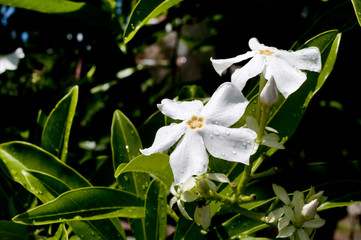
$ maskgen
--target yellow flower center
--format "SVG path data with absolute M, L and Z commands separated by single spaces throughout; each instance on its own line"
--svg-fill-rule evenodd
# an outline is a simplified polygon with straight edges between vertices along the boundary
M 192 130 L 194 130 L 198 128 L 202 128 L 203 126 L 203 124 L 204 118 L 195 116 L 192 116 L 192 118 L 186 122 Z
M 259 50 L 259 54 L 266 55 L 266 56 L 270 56 L 274 54 L 275 52 L 272 51 L 268 49 L 264 50 Z

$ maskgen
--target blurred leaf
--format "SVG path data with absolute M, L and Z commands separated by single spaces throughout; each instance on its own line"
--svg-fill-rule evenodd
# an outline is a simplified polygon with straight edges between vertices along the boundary
M 161 153 L 156 153 L 149 156 L 141 155 L 135 158 L 130 162 L 126 165 L 120 165 L 117 169 L 115 173 L 115 178 L 122 174 L 128 172 L 143 172 L 147 173 L 152 174 L 164 183 L 167 187 L 169 189 L 173 181 L 173 174 L 169 162 L 169 156 Z
M 357 19 L 360 26 L 361 26 L 361 0 L 351 0 L 354 8 Z
M 134 36 L 138 30 L 152 18 L 156 17 L 162 13 L 166 11 L 171 7 L 177 4 L 183 0 L 139 0 L 135 6 L 132 11 L 125 30 L 123 35 L 125 44 L 128 43 Z
M 24 224 L 36 225 L 49 224 L 69 221 L 90 220 L 95 220 L 118 217 L 137 218 L 144 218 L 144 201 L 137 196 L 131 193 L 119 190 L 103 187 L 88 187 L 71 190 L 61 195 L 55 199 L 35 208 L 31 209 L 26 212 L 14 217 L 12 221 Z
M 203 91 L 202 87 L 195 85 L 185 85 L 187 86 L 183 86 L 178 95 L 178 97 L 180 100 L 187 99 L 192 99 L 203 98 L 210 97 Z
M 317 211 L 322 211 L 338 207 L 344 207 L 349 206 L 355 204 L 361 203 L 361 201 L 352 201 L 350 202 L 325 202 L 317 208 Z
M 220 227 L 222 227 L 223 231 L 227 232 L 229 238 L 233 239 L 237 238 L 239 239 L 243 239 L 249 235 L 266 228 L 270 226 L 267 225 L 262 222 L 248 218 L 242 215 L 236 215 L 236 216 L 223 223 Z
M 145 208 L 146 212 L 145 217 L 145 225 L 146 239 L 150 240 L 155 239 L 166 239 L 167 217 L 167 195 L 166 186 L 161 182 L 155 179 L 150 183 L 150 185 L 147 192 L 145 204 Z
M 43 130 L 41 143 L 41 147 L 53 154 L 57 156 L 63 161 L 65 161 L 68 149 L 68 145 L 70 133 L 71 128 L 73 120 L 78 99 L 78 86 L 74 86 L 71 90 L 55 107 L 50 114 L 46 122 Z
M 0 223 L 0 235 L 2 240 L 21 240 L 32 239 L 31 234 L 32 236 L 32 232 L 31 229 L 27 226 L 17 224 L 11 221 L 5 221 L 1 220 Z
M 114 26 L 111 20 L 111 15 L 100 7 L 94 5 L 90 3 L 77 1 L 61 0 L 45 0 L 41 1 L 25 0 L 0 0 L 0 5 L 14 6 L 12 7 L 22 8 L 43 13 L 52 14 L 58 14 L 81 20 L 90 23 L 105 26 L 105 27 Z
M 138 130 L 142 140 L 144 146 L 151 146 L 154 140 L 157 130 L 165 125 L 165 118 L 163 114 L 159 111 L 157 111 L 151 115 L 139 128 Z

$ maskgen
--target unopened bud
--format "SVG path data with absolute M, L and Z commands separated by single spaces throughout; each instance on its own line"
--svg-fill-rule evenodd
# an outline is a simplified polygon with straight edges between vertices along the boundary
M 271 77 L 266 84 L 260 94 L 260 98 L 262 103 L 268 106 L 272 106 L 277 102 L 278 98 L 278 92 L 276 83 L 273 77 Z
M 302 209 L 301 215 L 307 220 L 313 219 L 317 212 L 318 202 L 318 201 L 319 200 L 315 199 L 313 200 L 307 204 L 304 205 Z

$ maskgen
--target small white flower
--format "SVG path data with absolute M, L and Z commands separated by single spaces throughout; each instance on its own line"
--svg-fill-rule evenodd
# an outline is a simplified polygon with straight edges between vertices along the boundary
M 25 55 L 22 48 L 17 48 L 14 52 L 6 55 L 0 55 L 0 74 L 1 74 L 7 70 L 16 70 L 18 66 L 20 59 L 25 57 Z
M 179 143 L 170 156 L 170 163 L 174 177 L 174 184 L 179 184 L 183 182 L 193 175 L 199 175 L 206 172 L 208 165 L 208 155 L 206 150 L 215 157 L 225 160 L 249 164 L 249 158 L 253 150 L 255 138 L 257 134 L 252 130 L 247 128 L 228 128 L 241 118 L 248 104 L 248 102 L 239 89 L 231 83 L 224 83 L 218 88 L 205 106 L 198 100 L 180 102 L 168 99 L 164 99 L 158 107 L 162 113 L 176 120 L 183 120 L 180 123 L 162 127 L 157 132 L 153 145 L 149 148 L 140 150 L 144 155 L 148 155 L 167 150 L 180 139 Z
M 321 72 L 321 58 L 319 50 L 317 47 L 309 47 L 294 52 L 290 51 L 280 50 L 273 47 L 269 47 L 259 43 L 256 38 L 251 38 L 249 41 L 249 47 L 253 50 L 229 59 L 211 59 L 213 65 L 216 71 L 220 76 L 224 70 L 225 70 L 235 63 L 251 58 L 251 60 L 241 68 L 235 71 L 232 76 L 232 81 L 242 90 L 249 79 L 254 77 L 261 73 L 269 80 L 274 77 L 278 89 L 285 98 L 286 98 L 300 87 L 307 78 L 305 73 L 299 70 L 305 70 L 317 72 Z

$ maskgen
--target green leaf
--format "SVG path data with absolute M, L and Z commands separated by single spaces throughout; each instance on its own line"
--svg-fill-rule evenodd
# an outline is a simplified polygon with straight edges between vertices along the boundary
M 34 145 L 24 142 L 8 142 L 0 145 L 0 157 L 2 161 L 0 165 L 7 176 L 20 184 L 26 189 L 33 194 L 43 202 L 47 202 L 53 200 L 61 192 L 68 188 L 73 188 L 88 187 L 92 185 L 86 179 L 73 169 L 68 166 L 53 155 Z M 120 223 L 113 220 L 102 220 L 89 222 L 81 221 L 69 223 L 76 234 L 83 235 L 85 239 L 94 240 L 101 238 L 106 239 L 114 239 L 124 235 L 124 231 L 121 227 Z
M 360 26 L 361 26 L 361 0 L 351 0 L 354 8 L 357 19 Z
M 95 220 L 119 217 L 136 218 L 144 218 L 144 201 L 136 195 L 128 192 L 104 187 L 88 187 L 68 191 L 55 199 L 35 208 L 31 209 L 26 212 L 16 216 L 13 219 L 14 222 L 25 224 L 34 225 L 50 224 L 68 221 L 91 220 Z
M 0 235 L 2 240 L 19 240 L 32 239 L 31 237 L 32 233 L 31 229 L 27 226 L 22 225 L 9 221 L 5 221 L 1 220 L 0 223 Z
M 106 12 L 102 8 L 86 2 L 77 1 L 61 0 L 44 0 L 40 1 L 26 0 L 0 0 L 1 5 L 13 6 L 18 8 L 22 8 L 43 13 L 52 14 L 58 14 L 81 20 L 90 23 L 104 26 L 108 27 L 113 26 L 114 28 L 114 23 L 112 22 L 110 13 Z
M 141 155 L 135 158 L 130 162 L 126 165 L 120 165 L 117 169 L 115 173 L 115 177 L 117 177 L 121 174 L 128 172 L 143 172 L 147 173 L 152 174 L 165 184 L 167 187 L 169 189 L 173 181 L 173 174 L 169 162 L 169 156 L 161 153 L 156 153 L 149 156 Z
M 142 146 L 140 138 L 136 129 L 129 119 L 120 111 L 116 110 L 114 113 L 113 118 L 111 129 L 111 141 L 113 161 L 114 172 L 118 166 L 123 163 L 128 163 L 132 159 L 139 155 L 140 155 L 139 149 L 142 149 Z
M 144 25 L 152 18 L 156 17 L 167 10 L 171 7 L 181 2 L 183 0 L 139 0 L 135 6 L 132 11 L 125 30 L 124 33 L 124 42 L 127 43 L 131 40 L 139 29 Z
M 51 195 L 43 185 L 40 180 L 33 176 L 28 170 L 36 171 L 53 177 L 59 179 L 64 183 L 71 188 L 76 188 L 90 186 L 90 184 L 86 179 L 73 169 L 66 165 L 53 155 L 34 145 L 24 142 L 8 142 L 0 145 L 0 157 L 3 163 L 2 167 L 4 171 L 10 178 L 24 186 L 28 191 L 32 193 L 44 202 L 51 200 L 55 197 Z
M 53 154 L 57 156 L 63 161 L 65 161 L 68 149 L 68 145 L 70 133 L 71 128 L 73 120 L 78 99 L 78 87 L 76 86 L 71 89 L 71 90 L 64 98 L 59 101 L 48 117 L 43 130 L 41 143 L 41 147 Z
M 325 202 L 317 208 L 317 211 L 322 211 L 338 207 L 344 207 L 349 206 L 355 204 L 361 203 L 361 201 L 352 201 L 350 202 Z
M 145 216 L 145 225 L 146 239 L 150 240 L 155 239 L 166 239 L 167 217 L 167 195 L 166 186 L 161 182 L 156 179 L 154 179 L 150 184 L 147 192 L 145 204 L 146 215 Z

